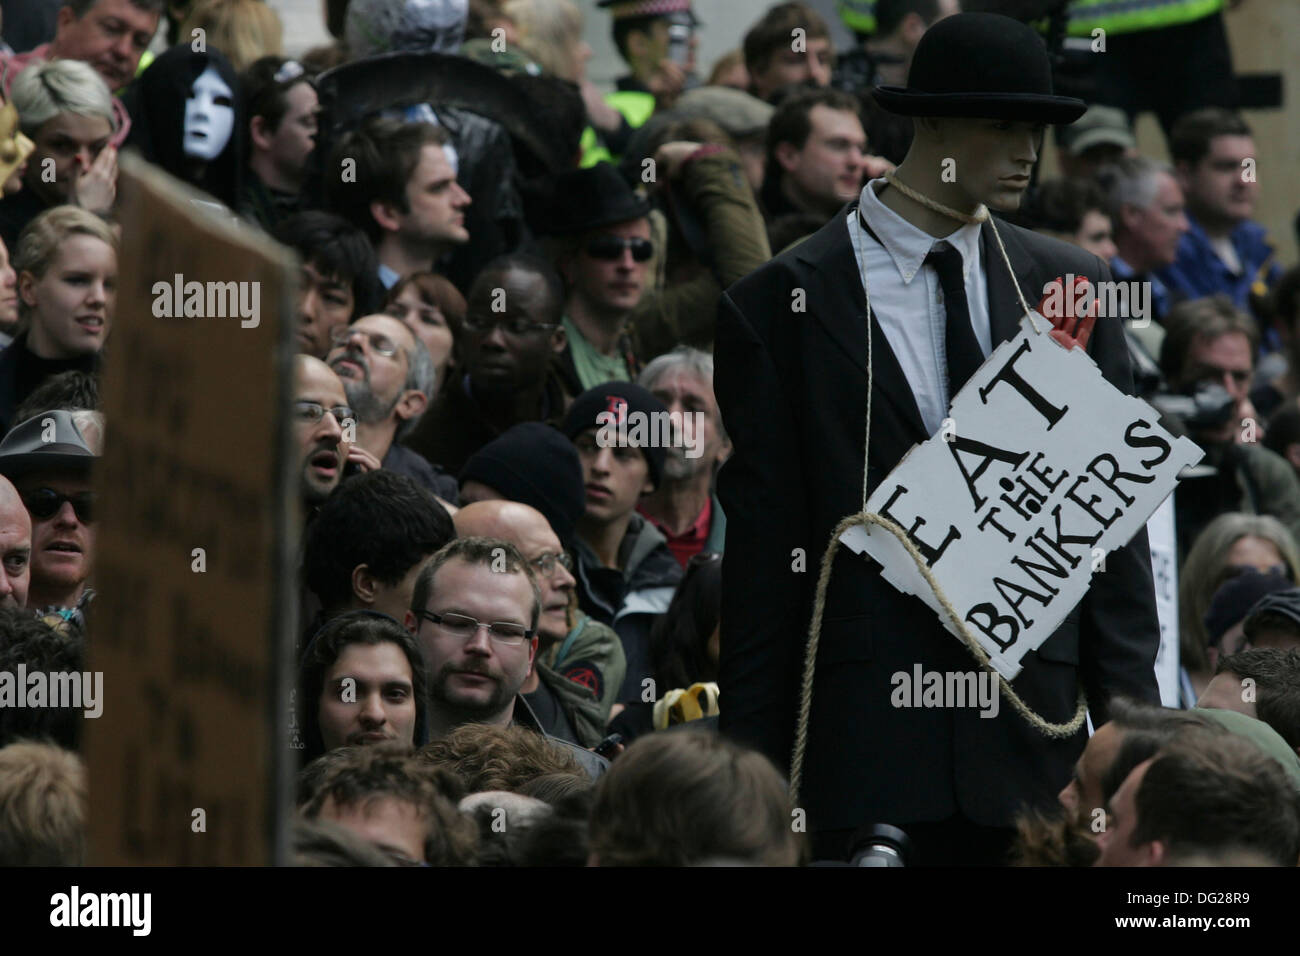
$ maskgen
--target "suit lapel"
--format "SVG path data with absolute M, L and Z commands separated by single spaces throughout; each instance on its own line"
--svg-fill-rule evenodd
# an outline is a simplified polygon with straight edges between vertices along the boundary
M 986 222 L 981 228 L 980 241 L 982 262 L 985 270 L 988 304 L 993 348 L 1019 334 L 1019 324 L 1023 308 L 994 236 L 992 222 Z M 1042 291 L 1034 288 L 1031 279 L 1034 263 L 1024 252 L 1011 229 L 1005 225 L 999 231 L 1006 246 L 1007 256 L 1016 275 L 1016 280 L 1030 307 L 1035 308 Z
M 831 337 L 866 376 L 867 349 L 864 294 L 860 274 L 847 229 L 846 216 L 857 208 L 856 201 L 843 208 L 827 225 L 796 247 L 796 257 L 813 269 L 808 296 L 810 310 Z M 928 436 L 911 388 L 873 312 L 872 323 L 873 388 L 884 396 L 913 430 L 917 441 L 924 441 Z

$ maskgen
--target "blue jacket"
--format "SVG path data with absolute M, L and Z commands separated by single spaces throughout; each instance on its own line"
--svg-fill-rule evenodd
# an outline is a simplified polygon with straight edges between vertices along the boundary
M 1168 286 L 1192 299 L 1221 293 L 1227 295 L 1238 308 L 1249 311 L 1249 294 L 1253 291 L 1262 295 L 1276 283 L 1283 270 L 1274 258 L 1275 250 L 1269 242 L 1264 227 L 1252 221 L 1244 221 L 1231 232 L 1229 239 L 1243 267 L 1242 275 L 1234 275 L 1213 249 L 1203 228 L 1189 215 L 1190 230 L 1180 238 L 1175 263 L 1156 271 L 1156 275 Z

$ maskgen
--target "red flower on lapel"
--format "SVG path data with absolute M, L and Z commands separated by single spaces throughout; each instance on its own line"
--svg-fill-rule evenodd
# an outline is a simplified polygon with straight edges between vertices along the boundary
M 1053 328 L 1050 335 L 1067 350 L 1076 346 L 1085 349 L 1097 319 L 1098 302 L 1087 276 L 1073 276 L 1073 286 L 1067 289 L 1063 275 L 1044 286 L 1044 294 L 1036 310 L 1052 322 Z

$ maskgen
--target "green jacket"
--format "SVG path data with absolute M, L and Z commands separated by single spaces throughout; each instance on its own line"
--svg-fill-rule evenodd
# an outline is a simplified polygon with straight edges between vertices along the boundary
M 764 222 L 736 153 L 729 148 L 688 161 L 671 186 L 698 217 L 714 259 L 710 267 L 700 265 L 695 276 L 677 281 L 644 299 L 631 313 L 629 324 L 634 334 L 634 349 L 639 359 L 646 361 L 683 343 L 711 351 L 717 310 L 722 291 L 772 258 Z
M 539 676 L 547 670 L 586 693 L 597 706 L 600 735 L 589 746 L 594 746 L 604 735 L 604 728 L 626 673 L 626 659 L 622 643 L 613 629 L 591 618 L 582 611 L 576 611 L 575 625 L 563 641 L 555 644 L 542 653 L 539 660 Z M 576 697 L 567 689 L 562 701 Z

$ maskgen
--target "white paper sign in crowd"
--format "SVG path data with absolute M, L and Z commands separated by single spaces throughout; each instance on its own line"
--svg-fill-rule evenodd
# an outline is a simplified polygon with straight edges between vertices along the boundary
M 992 665 L 1009 680 L 1019 673 L 1024 654 L 1042 644 L 1081 600 L 1105 554 L 1127 544 L 1175 487 L 1180 470 L 1204 456 L 1194 441 L 1175 437 L 1157 424 L 1158 415 L 1148 404 L 1113 387 L 1083 349 L 1065 350 L 1047 332 L 1051 324 L 1039 315 L 1040 335 L 1023 318 L 1021 333 L 998 347 L 952 402 L 948 426 L 910 451 L 870 497 L 867 510 L 891 519 L 908 533 L 954 608 L 990 656 Z M 885 580 L 931 605 L 951 632 L 958 633 L 900 541 L 885 528 L 856 526 L 842 535 L 843 544 L 882 563 Z

